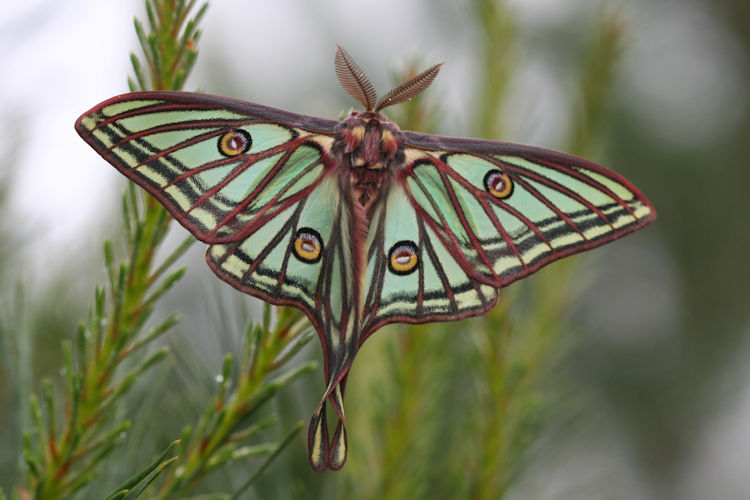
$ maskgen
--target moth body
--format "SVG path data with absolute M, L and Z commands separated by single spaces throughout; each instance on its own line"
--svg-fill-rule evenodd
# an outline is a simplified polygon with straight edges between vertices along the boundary
M 349 176 L 353 197 L 363 207 L 367 207 L 377 196 L 381 189 L 384 180 L 395 169 L 404 164 L 403 134 L 397 125 L 379 113 L 367 111 L 352 111 L 347 118 L 343 120 L 335 137 L 332 152 L 340 169 Z

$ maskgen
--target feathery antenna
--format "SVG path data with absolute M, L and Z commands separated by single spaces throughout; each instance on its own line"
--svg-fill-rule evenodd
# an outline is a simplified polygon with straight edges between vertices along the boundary
M 371 83 L 363 71 L 350 54 L 337 44 L 337 51 L 335 57 L 335 67 L 337 76 L 342 86 L 348 93 L 365 107 L 367 111 L 371 111 L 374 107 L 377 96 L 375 91 Z
M 412 78 L 388 92 L 378 103 L 374 109 L 375 113 L 386 107 L 401 103 L 415 97 L 427 89 L 437 75 L 443 63 L 440 63 L 433 66 Z
M 354 98 L 364 106 L 366 111 L 377 112 L 388 106 L 398 104 L 411 99 L 426 90 L 438 74 L 440 67 L 445 63 L 440 63 L 433 66 L 391 90 L 376 103 L 377 95 L 371 83 L 361 68 L 347 51 L 337 44 L 337 51 L 335 57 L 335 68 L 337 76 L 343 88 Z

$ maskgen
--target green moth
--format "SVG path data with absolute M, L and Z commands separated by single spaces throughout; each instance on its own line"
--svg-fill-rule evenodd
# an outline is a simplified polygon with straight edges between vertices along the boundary
M 339 47 L 335 59 L 336 72 L 344 89 L 366 108 L 338 121 L 302 115 L 224 97 L 184 92 L 137 92 L 114 97 L 85 112 L 76 123 L 76 131 L 108 162 L 159 200 L 178 222 L 209 247 L 205 256 L 210 267 L 223 280 L 243 292 L 277 305 L 295 306 L 305 313 L 319 334 L 325 360 L 326 389 L 310 423 L 308 436 L 311 466 L 317 470 L 341 468 L 346 458 L 347 442 L 343 401 L 348 371 L 360 346 L 374 331 L 391 322 L 417 323 L 456 320 L 485 313 L 497 303 L 499 289 L 562 257 L 602 245 L 653 222 L 657 214 L 648 199 L 623 177 L 591 162 L 559 152 L 504 142 L 446 137 L 403 131 L 379 112 L 384 108 L 407 100 L 426 90 L 441 68 L 437 64 L 378 99 L 369 79 L 349 54 Z M 327 400 L 337 421 L 331 436 L 326 419 Z

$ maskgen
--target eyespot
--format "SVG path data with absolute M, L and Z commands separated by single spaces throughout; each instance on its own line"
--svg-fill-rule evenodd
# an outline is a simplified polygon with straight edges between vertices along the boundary
M 484 178 L 485 189 L 494 197 L 500 199 L 508 198 L 512 194 L 514 186 L 513 182 L 509 176 L 501 171 L 496 169 L 488 171 Z
M 252 144 L 252 139 L 250 135 L 247 131 L 240 129 L 234 129 L 225 133 L 219 138 L 218 147 L 220 153 L 226 156 L 236 156 L 244 153 L 249 150 Z
M 296 238 L 293 244 L 293 254 L 301 261 L 307 263 L 314 263 L 319 261 L 322 255 L 323 249 L 323 244 L 319 233 L 313 229 L 304 227 L 306 228 L 300 228 L 297 232 Z
M 398 275 L 406 275 L 414 271 L 417 267 L 419 260 L 417 251 L 417 247 L 414 242 L 408 241 L 399 241 L 389 250 L 389 261 L 388 265 L 391 272 Z

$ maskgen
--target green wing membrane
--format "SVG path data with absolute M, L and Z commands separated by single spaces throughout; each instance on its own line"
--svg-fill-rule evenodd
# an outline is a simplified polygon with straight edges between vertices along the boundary
M 452 320 L 480 314 L 493 306 L 497 299 L 497 290 L 559 258 L 604 244 L 647 225 L 657 216 L 652 205 L 634 186 L 617 174 L 585 160 L 544 149 L 499 142 L 441 137 L 405 132 L 407 162 L 395 174 L 387 199 L 381 200 L 374 212 L 368 243 L 367 313 L 363 339 L 388 322 L 419 323 L 440 320 Z M 394 241 L 411 241 L 417 249 L 419 261 L 411 273 L 394 273 L 387 264 Z
M 386 323 L 397 321 L 414 323 L 419 322 L 454 320 L 479 314 L 491 308 L 497 302 L 498 292 L 489 279 L 481 279 L 481 269 L 488 271 L 487 266 L 479 262 L 476 255 L 457 251 L 458 239 L 443 215 L 444 211 L 436 217 L 445 224 L 429 224 L 414 206 L 414 200 L 402 184 L 394 183 L 390 188 L 386 197 L 375 209 L 368 241 L 368 282 L 364 309 L 367 313 L 364 329 L 365 336 Z M 400 242 L 413 242 L 419 261 L 411 272 L 395 273 L 390 264 L 391 250 Z
M 176 219 L 200 239 L 209 243 L 234 240 L 247 234 L 309 193 L 327 170 L 322 147 L 330 140 L 327 136 L 303 131 L 288 123 L 278 122 L 268 108 L 231 101 L 198 94 L 138 93 L 111 99 L 82 116 L 76 126 L 82 137 L 119 170 L 159 199 Z M 239 130 L 249 138 L 247 150 L 235 155 L 221 154 L 221 137 Z
M 603 175 L 600 167 L 563 157 L 564 163 L 543 157 L 491 154 L 481 157 L 464 153 L 442 155 L 441 161 L 423 165 L 415 170 L 414 175 L 419 176 L 445 170 L 448 181 L 443 186 L 460 200 L 459 209 L 468 215 L 467 224 L 454 228 L 463 233 L 474 234 L 488 258 L 492 271 L 497 275 L 497 285 L 504 286 L 535 271 L 544 265 L 572 253 L 595 247 L 641 227 L 650 221 L 654 213 L 648 202 L 623 180 L 610 171 Z M 513 185 L 513 193 L 506 198 L 497 198 L 487 193 L 481 176 L 494 169 L 507 174 Z

